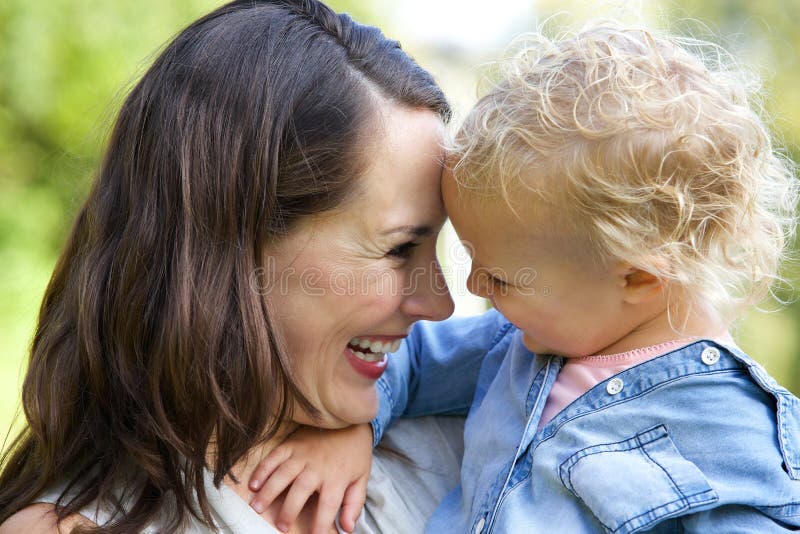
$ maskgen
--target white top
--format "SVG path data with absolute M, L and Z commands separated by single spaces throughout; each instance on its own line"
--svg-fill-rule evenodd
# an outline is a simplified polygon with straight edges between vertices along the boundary
M 205 489 L 212 518 L 219 528 L 215 530 L 207 527 L 200 523 L 191 515 L 188 519 L 188 524 L 185 532 L 204 534 L 282 534 L 274 527 L 268 523 L 257 513 L 238 495 L 230 488 L 223 483 L 219 488 L 214 486 L 212 477 L 210 472 L 206 470 L 204 474 Z M 107 507 L 97 506 L 90 506 L 80 511 L 81 515 L 98 525 L 102 525 L 110 521 L 113 510 Z M 63 484 L 37 498 L 36 502 L 54 504 L 63 490 Z M 156 523 L 141 531 L 146 534 L 156 534 L 162 531 Z
M 428 519 L 440 502 L 459 482 L 461 459 L 463 455 L 463 417 L 445 416 L 399 419 L 384 435 L 382 443 L 387 449 L 375 449 L 364 510 L 356 524 L 355 534 L 407 534 L 423 532 Z M 210 472 L 205 472 L 205 487 L 212 516 L 219 529 L 215 531 L 196 523 L 196 519 L 188 525 L 184 532 L 206 534 L 217 532 L 228 534 L 282 534 L 262 518 L 228 486 L 214 487 Z M 93 505 L 82 510 L 80 514 L 99 525 L 110 521 L 111 510 L 98 509 Z M 62 485 L 40 497 L 35 501 L 54 504 L 62 490 Z M 162 531 L 157 524 L 143 531 L 147 534 L 154 534 Z M 396 454 L 398 452 L 412 459 L 411 463 Z

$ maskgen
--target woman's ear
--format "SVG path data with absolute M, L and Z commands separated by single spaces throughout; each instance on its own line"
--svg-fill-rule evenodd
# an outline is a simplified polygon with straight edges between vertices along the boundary
M 650 302 L 658 299 L 664 296 L 666 287 L 666 281 L 649 272 L 626 263 L 620 263 L 615 271 L 619 278 L 621 289 L 623 293 L 623 299 L 626 303 L 633 304 L 640 304 Z

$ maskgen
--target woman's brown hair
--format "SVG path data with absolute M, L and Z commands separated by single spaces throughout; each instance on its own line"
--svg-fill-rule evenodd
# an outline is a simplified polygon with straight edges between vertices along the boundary
M 337 207 L 353 193 L 362 162 L 358 148 L 378 107 L 388 102 L 432 111 L 447 121 L 449 105 L 430 75 L 376 28 L 361 25 L 314 0 L 244 1 L 230 2 L 187 27 L 166 48 L 124 101 L 91 193 L 79 213 L 43 299 L 21 396 L 27 425 L 3 454 L 0 478 L 0 524 L 47 490 L 67 482 L 56 509 L 61 519 L 99 501 L 120 507 L 112 523 L 91 531 L 107 533 L 139 532 L 158 518 L 164 531 L 180 530 L 190 514 L 213 527 L 204 488 L 204 468 L 209 468 L 218 486 L 234 464 L 254 446 L 273 436 L 296 402 L 313 412 L 294 383 L 263 296 L 252 288 L 252 275 L 261 267 L 265 244 L 289 232 L 299 219 Z M 206 463 L 210 443 L 216 452 L 211 466 Z

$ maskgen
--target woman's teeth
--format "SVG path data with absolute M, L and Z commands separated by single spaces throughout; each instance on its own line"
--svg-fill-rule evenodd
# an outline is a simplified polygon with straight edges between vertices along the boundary
M 353 349 L 353 352 L 358 358 L 368 362 L 379 362 L 383 360 L 386 354 L 382 353 L 364 353 Z
M 348 344 L 357 357 L 366 361 L 373 362 L 382 361 L 385 353 L 398 351 L 403 339 L 399 339 L 383 342 L 370 340 L 366 338 L 353 338 L 349 344 Z

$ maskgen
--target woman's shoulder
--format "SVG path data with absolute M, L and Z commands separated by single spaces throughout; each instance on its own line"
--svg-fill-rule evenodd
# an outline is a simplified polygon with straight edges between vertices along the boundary
M 82 526 L 95 527 L 96 525 L 81 515 L 75 513 L 58 523 L 54 505 L 50 503 L 35 503 L 24 508 L 13 515 L 0 525 L 0 534 L 18 534 L 22 532 L 29 534 L 54 534 L 69 533 L 75 527 Z

